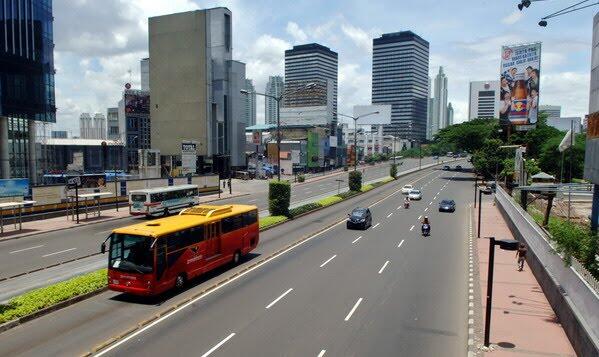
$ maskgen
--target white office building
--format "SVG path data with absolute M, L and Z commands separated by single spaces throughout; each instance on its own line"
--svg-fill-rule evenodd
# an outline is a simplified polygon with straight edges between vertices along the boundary
M 561 106 L 553 105 L 539 105 L 539 112 L 544 112 L 548 115 L 546 119 L 556 119 L 556 120 L 560 119 L 561 115 Z
M 284 82 L 282 76 L 269 76 L 269 79 L 266 85 L 265 94 L 276 97 L 278 97 L 282 95 L 284 88 Z M 277 101 L 272 98 L 265 97 L 265 124 L 276 124 L 277 120 Z
M 498 80 L 489 80 L 487 81 L 470 81 L 470 88 L 468 116 L 468 120 L 472 120 L 478 118 L 499 118 L 500 94 L 500 85 Z
M 450 126 L 453 125 L 454 117 L 454 110 L 451 103 L 449 103 L 447 107 L 446 120 L 446 126 Z
M 80 116 L 80 139 L 106 139 L 106 118 L 103 114 L 99 113 L 95 113 L 93 117 L 88 113 L 82 113 Z
M 246 126 L 252 126 L 256 124 L 256 99 L 255 88 L 251 79 L 245 79 L 245 89 L 249 93 L 244 97 L 245 103 L 245 108 L 244 115 Z
M 442 65 L 439 69 L 439 72 L 435 78 L 434 83 L 434 97 L 435 99 L 433 109 L 433 115 L 432 136 L 436 135 L 439 130 L 444 128 L 448 126 L 447 117 L 448 92 L 447 88 L 448 84 L 448 80 L 443 70 Z
M 560 117 L 558 118 L 547 118 L 547 125 L 551 126 L 561 131 L 567 131 L 573 128 L 574 133 L 582 133 L 582 122 L 580 117 Z

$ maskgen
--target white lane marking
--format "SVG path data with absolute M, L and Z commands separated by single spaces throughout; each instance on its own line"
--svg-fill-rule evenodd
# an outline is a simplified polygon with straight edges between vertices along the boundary
M 75 250 L 78 248 L 71 248 L 69 249 L 68 249 L 61 251 L 51 253 L 44 255 L 42 255 L 43 258 L 48 257 L 54 255 L 63 253 Z
M 347 321 L 349 320 L 357 308 L 360 304 L 362 302 L 363 298 L 359 298 L 353 307 L 347 315 L 344 320 Z
M 424 210 L 424 212 L 428 211 L 428 207 L 427 206 Z
M 289 289 L 273 301 L 264 308 L 268 309 L 278 302 L 280 300 L 286 296 L 286 295 L 292 291 L 293 291 L 293 288 L 291 288 Z
M 248 201 L 249 203 L 254 202 L 258 201 L 256 200 L 258 199 L 253 199 Z
M 201 356 L 202 357 L 206 357 L 213 353 L 213 352 L 219 348 L 229 340 L 236 335 L 234 334 L 236 333 L 232 333 L 224 339 Z
M 403 240 L 398 244 L 397 248 L 400 248 L 404 242 L 404 240 Z
M 382 274 L 382 273 L 386 267 L 389 263 L 388 259 L 383 265 L 378 272 L 378 274 Z
M 411 232 L 414 228 L 415 226 L 416 225 L 412 225 L 410 229 Z
M 418 218 L 419 221 L 422 217 L 422 216 L 421 214 Z
M 325 355 L 326 351 L 327 350 L 322 349 L 324 350 L 321 350 L 317 357 L 321 357 Z
M 388 218 L 392 216 L 393 214 L 393 212 L 392 212 L 388 214 L 387 217 Z
M 375 224 L 372 228 L 373 228 L 373 229 L 377 227 L 377 225 L 378 227 L 380 223 Z
M 352 244 L 354 244 L 362 238 L 362 236 L 359 236 L 358 238 L 353 241 L 352 240 Z
M 433 201 L 432 201 L 428 204 L 431 205 L 433 204 Z
M 338 255 L 334 255 L 320 265 L 321 269 L 323 267 L 337 256 Z
M 346 219 L 344 218 L 331 226 L 307 238 L 296 245 L 288 247 L 270 258 L 263 261 L 234 277 L 224 282 L 213 289 L 191 300 L 168 313 L 138 330 L 102 350 L 94 355 L 98 357 L 102 356 L 130 340 L 136 337 L 163 321 L 169 318 L 177 313 L 225 287 L 257 269 L 269 263 L 275 259 L 282 256 L 288 252 L 316 238 L 342 224 L 346 222 Z M 373 207 L 401 192 L 401 190 L 397 190 L 367 207 Z M 428 176 L 435 172 L 429 172 L 411 182 L 416 182 L 427 176 Z
M 45 245 L 37 245 L 39 246 L 35 246 L 26 248 L 13 251 L 9 252 L 9 254 L 13 254 L 29 250 L 43 247 Z
M 397 210 L 401 209 L 401 206 L 399 206 L 398 205 Z

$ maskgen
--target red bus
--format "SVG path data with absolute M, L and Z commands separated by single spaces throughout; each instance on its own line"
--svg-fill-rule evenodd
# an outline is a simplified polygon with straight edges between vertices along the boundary
M 179 215 L 163 218 L 116 229 L 112 233 L 107 239 L 109 243 L 108 254 L 108 286 L 111 290 L 139 295 L 155 295 L 175 287 L 182 288 L 188 280 L 230 262 L 239 263 L 242 256 L 255 249 L 259 241 L 258 211 L 256 206 L 246 205 L 227 205 L 221 206 L 201 205 L 183 210 Z M 106 241 L 101 248 L 102 253 L 106 252 Z

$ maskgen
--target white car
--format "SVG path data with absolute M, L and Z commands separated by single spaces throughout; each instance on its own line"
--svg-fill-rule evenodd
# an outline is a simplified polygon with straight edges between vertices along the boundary
M 408 185 L 404 185 L 401 190 L 402 194 L 408 194 L 414 189 L 413 185 L 407 184 Z
M 408 197 L 411 200 L 421 200 L 422 198 L 422 191 L 420 190 L 414 189 L 409 192 Z

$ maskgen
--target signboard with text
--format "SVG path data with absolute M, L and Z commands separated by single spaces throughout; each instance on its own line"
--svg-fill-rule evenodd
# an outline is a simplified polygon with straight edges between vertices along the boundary
M 182 142 L 181 147 L 181 160 L 182 174 L 184 175 L 196 173 L 197 146 L 195 142 Z

